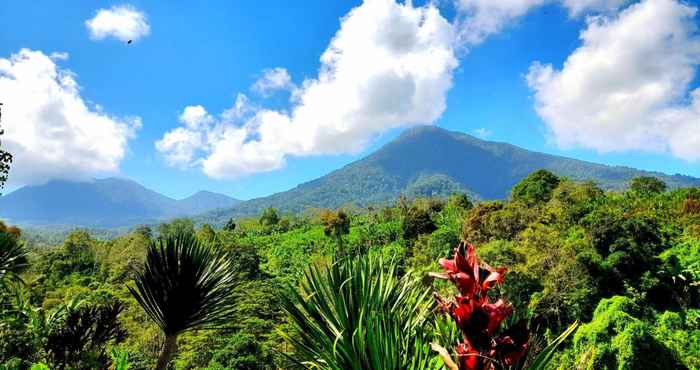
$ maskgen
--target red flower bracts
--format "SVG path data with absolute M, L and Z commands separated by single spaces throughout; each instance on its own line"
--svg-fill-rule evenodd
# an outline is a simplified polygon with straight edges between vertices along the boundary
M 501 298 L 494 303 L 490 302 L 488 290 L 503 282 L 506 268 L 493 268 L 478 260 L 474 246 L 462 241 L 455 249 L 453 259 L 440 259 L 439 264 L 444 268 L 444 273 L 432 273 L 431 276 L 452 281 L 460 293 L 451 300 L 447 300 L 435 294 L 439 307 L 451 316 L 463 335 L 463 340 L 456 347 L 457 360 L 456 364 L 459 370 L 497 369 L 496 364 L 511 366 L 524 356 L 528 349 L 529 335 L 525 322 L 521 321 L 510 328 L 495 334 L 503 320 L 512 314 L 512 306 Z

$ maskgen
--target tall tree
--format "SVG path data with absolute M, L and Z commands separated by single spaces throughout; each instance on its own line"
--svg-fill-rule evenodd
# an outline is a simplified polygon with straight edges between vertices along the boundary
M 544 203 L 550 200 L 554 189 L 558 186 L 561 181 L 557 176 L 546 170 L 542 169 L 532 173 L 515 185 L 512 189 L 511 195 L 514 200 L 521 201 L 529 205 L 534 205 L 540 203 Z
M 264 227 L 270 227 L 274 226 L 278 224 L 280 220 L 279 214 L 275 208 L 267 208 L 263 211 L 259 221 L 260 225 Z
M 177 351 L 177 338 L 179 334 L 189 330 L 201 328 L 220 328 L 230 323 L 233 312 L 239 277 L 230 259 L 225 255 L 207 244 L 200 243 L 191 232 L 159 238 L 149 244 L 145 267 L 135 278 L 135 287 L 129 287 L 130 291 L 151 319 L 159 326 L 166 338 L 156 369 L 166 369 L 173 356 Z
M 235 218 L 229 218 L 224 227 L 224 230 L 231 232 L 235 231 L 236 227 L 236 223 L 234 219 Z

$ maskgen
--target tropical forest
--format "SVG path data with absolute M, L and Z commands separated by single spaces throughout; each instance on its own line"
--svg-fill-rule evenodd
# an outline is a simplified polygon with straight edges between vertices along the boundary
M 302 214 L 282 214 L 270 207 L 256 217 L 229 220 L 221 227 L 194 224 L 189 218 L 176 219 L 156 227 L 140 226 L 119 237 L 101 241 L 82 229 L 71 231 L 62 242 L 50 245 L 26 242 L 21 229 L 11 225 L 1 225 L 2 303 L 0 334 L 0 360 L 3 369 L 297 369 L 700 369 L 700 188 L 667 189 L 664 183 L 652 177 L 634 178 L 625 192 L 604 191 L 591 182 L 575 182 L 543 170 L 534 172 L 514 186 L 508 200 L 475 202 L 462 192 L 445 197 L 399 198 L 395 204 L 373 208 L 314 209 Z
M 700 0 L 168 0 L 0 0 L 0 370 L 700 370 Z

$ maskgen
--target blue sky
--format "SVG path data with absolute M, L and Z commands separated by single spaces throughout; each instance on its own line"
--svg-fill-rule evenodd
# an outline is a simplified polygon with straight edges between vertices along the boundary
M 298 104 L 289 98 L 302 89 L 304 79 L 317 79 L 320 59 L 350 10 L 363 4 L 359 1 L 238 1 L 121 2 L 85 1 L 68 3 L 43 1 L 5 1 L 0 4 L 0 58 L 8 59 L 25 48 L 47 55 L 59 52 L 69 54 L 51 59 L 59 70 L 68 71 L 80 88 L 76 93 L 95 114 L 114 118 L 115 122 L 136 122 L 123 143 L 112 143 L 118 152 L 102 153 L 98 144 L 94 156 L 110 163 L 68 163 L 64 172 L 73 177 L 102 177 L 115 174 L 133 179 L 150 188 L 179 199 L 203 188 L 245 199 L 276 193 L 323 175 L 368 154 L 396 136 L 406 127 L 381 119 L 366 132 L 356 129 L 348 148 L 334 153 L 330 142 L 346 136 L 321 136 L 307 147 L 306 142 L 281 144 L 271 163 L 262 164 L 256 154 L 244 168 L 214 167 L 204 170 L 202 163 L 216 151 L 200 152 L 174 165 L 168 158 L 172 151 L 156 149 L 156 143 L 178 127 L 188 128 L 179 118 L 187 106 L 202 106 L 211 117 L 210 125 L 235 125 L 218 116 L 233 105 L 239 93 L 246 95 L 255 115 L 262 107 L 288 116 Z M 595 7 L 576 12 L 568 2 L 534 0 L 529 8 L 502 13 L 495 27 L 473 30 L 482 23 L 470 21 L 489 12 L 479 1 L 459 0 L 455 4 L 442 0 L 436 9 L 455 33 L 465 30 L 478 40 L 454 41 L 454 66 L 447 60 L 435 83 L 448 76 L 452 85 L 434 98 L 445 101 L 443 111 L 398 116 L 434 124 L 447 129 L 481 135 L 487 139 L 511 143 L 529 149 L 597 162 L 700 177 L 699 153 L 691 149 L 700 143 L 700 116 L 694 109 L 692 92 L 698 85 L 696 74 L 700 49 L 687 55 L 688 45 L 698 48 L 697 17 L 685 10 L 698 6 L 696 2 L 681 4 L 671 0 L 652 0 Z M 642 123 L 628 122 L 636 115 L 615 109 L 619 104 L 604 103 L 587 108 L 579 103 L 581 91 L 572 92 L 563 81 L 589 72 L 588 67 L 564 62 L 584 44 L 580 32 L 592 28 L 587 16 L 607 17 L 603 35 L 591 35 L 588 42 L 602 51 L 581 58 L 603 54 L 617 33 L 625 40 L 624 20 L 642 13 L 644 5 L 669 18 L 657 28 L 680 37 L 682 42 L 667 46 L 662 39 L 632 40 L 630 49 L 643 49 L 638 56 L 674 54 L 687 57 L 682 65 L 657 63 L 653 67 L 686 71 L 667 76 L 654 76 L 655 70 L 639 61 L 640 67 L 657 80 L 643 80 L 629 92 L 640 91 L 640 86 L 662 86 L 681 83 L 680 93 L 676 87 L 642 107 Z M 144 15 L 150 30 L 129 45 L 115 36 L 93 37 L 85 22 L 95 17 L 98 10 L 124 5 Z M 13 187 L 61 176 L 61 171 L 37 170 L 44 167 L 63 168 L 31 154 L 32 148 L 25 148 L 16 166 L 38 169 L 21 172 Z M 290 87 L 264 94 L 251 88 L 266 70 L 283 67 L 291 77 Z M 539 84 L 527 81 L 534 61 L 550 64 L 559 76 L 552 77 L 541 71 L 529 76 L 544 76 Z M 626 87 L 611 87 L 607 82 L 586 94 L 619 98 Z M 12 115 L 6 102 L 2 125 L 10 126 L 2 142 L 11 141 L 12 125 L 26 125 Z M 595 119 L 579 123 L 574 117 L 597 117 L 616 128 L 598 135 Z M 11 99 L 12 91 L 0 84 L 0 99 Z M 265 134 L 250 128 L 245 143 Z M 552 95 L 572 103 L 567 106 L 553 102 Z M 428 6 L 416 1 L 403 7 L 417 8 Z M 687 135 L 669 132 L 681 126 Z M 615 63 L 617 56 L 611 52 L 609 58 Z M 31 95 L 23 101 L 29 106 Z M 612 111 L 598 115 L 604 108 Z

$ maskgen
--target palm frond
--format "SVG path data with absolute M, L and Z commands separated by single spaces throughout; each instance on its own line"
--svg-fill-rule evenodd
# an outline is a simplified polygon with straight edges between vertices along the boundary
M 579 325 L 578 320 L 572 324 L 559 336 L 553 341 L 544 348 L 535 358 L 532 363 L 528 366 L 528 370 L 544 370 L 552 359 L 559 347 L 569 336 L 575 332 Z
M 282 300 L 283 309 L 287 312 L 296 331 L 295 335 L 280 333 L 295 349 L 294 360 L 308 368 L 331 369 L 395 369 L 424 368 L 434 356 L 429 350 L 429 341 L 423 338 L 423 329 L 434 305 L 428 290 L 420 286 L 420 279 L 408 275 L 398 278 L 395 264 L 387 263 L 376 257 L 361 256 L 340 260 L 327 267 L 312 266 L 306 272 L 299 291 L 292 292 Z
M 148 248 L 145 268 L 135 277 L 135 287 L 128 287 L 131 293 L 153 321 L 157 324 L 166 335 L 175 335 L 192 328 L 215 328 L 227 325 L 232 313 L 236 288 L 239 282 L 238 276 L 230 260 L 222 253 L 213 249 L 210 245 L 199 242 L 194 235 L 183 233 L 152 241 Z
M 4 232 L 0 232 L 0 285 L 7 279 L 15 281 L 21 281 L 19 274 L 28 266 L 27 253 L 28 253 L 23 243 L 19 240 L 17 236 Z

